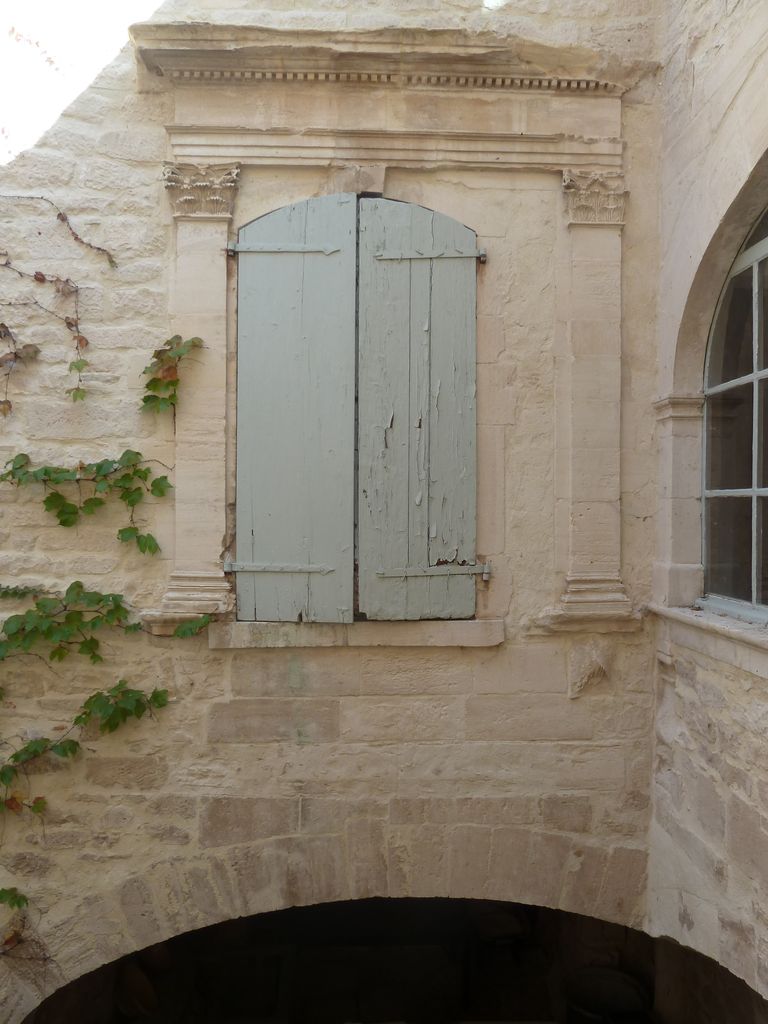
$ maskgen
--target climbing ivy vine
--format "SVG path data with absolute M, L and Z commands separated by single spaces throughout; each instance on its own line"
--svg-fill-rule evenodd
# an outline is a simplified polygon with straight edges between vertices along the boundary
M 53 514 L 62 527 L 76 526 L 84 516 L 92 516 L 107 505 L 110 498 L 115 498 L 124 503 L 128 514 L 128 524 L 117 531 L 117 538 L 124 543 L 134 541 L 142 553 L 156 554 L 160 546 L 152 534 L 140 532 L 134 518 L 136 508 L 148 494 L 158 498 L 164 497 L 172 487 L 167 475 L 153 476 L 154 469 L 139 451 L 125 450 L 117 459 L 106 458 L 94 463 L 80 463 L 72 468 L 46 465 L 33 467 L 29 454 L 19 453 L 6 462 L 4 472 L 0 474 L 0 482 L 7 482 L 17 487 L 40 483 L 45 494 L 43 505 L 45 510 Z
M 160 464 L 129 448 L 118 455 L 62 466 L 37 463 L 29 453 L 20 452 L 10 457 L 0 472 L 0 483 L 15 488 L 39 487 L 43 507 L 63 529 L 82 524 L 112 504 L 124 509 L 127 519 L 115 538 L 149 556 L 159 551 L 158 541 L 135 522 L 136 510 L 147 498 L 164 499 L 173 488 L 168 476 L 156 469 Z M 107 633 L 131 634 L 143 631 L 122 594 L 91 590 L 76 580 L 60 593 L 45 592 L 41 587 L 15 581 L 0 584 L 0 598 L 29 605 L 0 622 L 0 662 L 37 658 L 49 663 L 80 657 L 97 666 L 104 661 L 101 639 Z M 73 759 L 82 752 L 81 730 L 96 723 L 101 733 L 112 733 L 128 721 L 151 717 L 169 703 L 166 689 L 139 689 L 121 677 L 116 684 L 93 693 L 54 737 L 38 735 L 14 747 L 9 739 L 0 743 L 0 814 L 44 816 L 48 804 L 45 795 L 30 792 L 28 770 L 36 761 Z M 50 298 L 33 293 L 0 300 L 10 311 L 0 325 L 0 418 L 8 417 L 14 409 L 8 393 L 13 373 L 37 360 L 41 347 L 25 338 L 24 309 L 35 309 L 62 326 L 74 350 L 67 371 L 76 376 L 74 386 L 65 389 L 75 403 L 86 398 L 82 375 L 90 365 L 84 354 L 90 343 L 81 326 L 78 285 L 66 276 L 20 269 L 6 252 L 0 252 L 0 270 L 35 288 L 47 289 Z M 147 378 L 141 405 L 148 412 L 175 414 L 179 394 L 181 361 L 204 343 L 197 337 L 185 340 L 176 335 L 155 349 L 144 373 Z M 74 242 L 105 258 L 111 268 L 117 265 L 112 253 L 83 239 L 71 224 L 68 215 L 45 196 L 0 196 L 3 200 L 33 200 L 49 205 Z M 30 897 L 15 886 L 0 888 L 0 903 L 18 911 L 27 905 Z M 174 634 L 181 639 L 199 634 L 211 620 L 206 615 L 181 624 Z M 15 931 L 11 940 L 0 940 L 0 954 L 18 943 L 20 935 Z

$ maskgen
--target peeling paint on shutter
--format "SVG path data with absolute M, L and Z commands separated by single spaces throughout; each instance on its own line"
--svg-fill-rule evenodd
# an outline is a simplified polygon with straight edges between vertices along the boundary
M 240 231 L 238 245 L 238 365 L 236 556 L 239 619 L 253 620 L 351 622 L 353 616 L 356 243 L 357 196 L 346 194 L 311 199 L 276 211 L 249 223 Z
M 362 199 L 359 212 L 359 497 L 359 610 L 371 619 L 470 618 L 475 610 L 475 576 L 470 572 L 475 562 L 476 457 L 475 368 L 476 236 L 471 230 L 449 218 L 418 206 L 381 199 Z

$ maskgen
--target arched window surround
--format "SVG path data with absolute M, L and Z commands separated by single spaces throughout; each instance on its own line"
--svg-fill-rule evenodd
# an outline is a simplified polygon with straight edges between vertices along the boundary
M 702 478 L 702 544 L 704 576 L 702 607 L 725 611 L 737 617 L 768 620 L 768 548 L 761 539 L 768 528 L 768 451 L 764 444 L 768 412 L 768 361 L 764 325 L 768 308 L 768 218 L 764 215 L 748 236 L 731 267 L 721 293 L 709 335 L 705 364 Z

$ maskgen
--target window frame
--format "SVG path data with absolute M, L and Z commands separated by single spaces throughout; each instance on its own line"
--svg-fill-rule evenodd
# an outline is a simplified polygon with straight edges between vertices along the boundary
M 761 341 L 768 341 L 768 332 L 762 331 L 760 319 L 761 309 L 760 264 L 768 259 L 768 235 L 741 251 L 735 259 L 723 284 L 709 332 L 703 378 L 703 420 L 701 480 L 702 509 L 701 526 L 704 575 L 704 593 L 697 603 L 699 607 L 747 621 L 768 623 L 768 605 L 757 601 L 758 563 L 759 498 L 768 498 L 768 486 L 757 487 L 759 462 L 763 448 L 760 435 L 760 381 L 768 381 L 768 366 L 758 370 Z M 712 498 L 750 497 L 751 507 L 750 601 L 707 591 L 707 577 L 709 558 L 709 538 L 707 502 Z M 752 446 L 751 487 L 746 488 L 711 488 L 706 485 L 710 459 L 710 430 L 711 398 L 746 385 L 752 386 L 751 438 Z M 749 268 L 752 273 L 752 372 L 711 386 L 709 380 L 714 335 L 731 281 Z M 763 218 L 762 214 L 747 236 L 747 242 Z

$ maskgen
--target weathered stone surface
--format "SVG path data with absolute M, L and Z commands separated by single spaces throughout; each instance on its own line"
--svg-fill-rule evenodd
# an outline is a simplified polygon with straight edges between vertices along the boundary
M 97 786 L 110 789 L 114 788 L 127 789 L 139 792 L 160 787 L 167 778 L 168 770 L 165 758 L 155 757 L 106 757 L 96 756 L 87 760 L 86 767 L 86 779 Z
M 162 543 L 162 554 L 142 561 L 114 540 L 125 514 L 108 508 L 69 531 L 59 531 L 33 494 L 5 488 L 0 563 L 4 575 L 59 591 L 72 579 L 129 595 L 136 608 L 158 607 L 171 570 L 218 566 L 233 527 L 225 509 L 234 485 L 234 326 L 224 247 L 244 222 L 307 196 L 372 184 L 387 196 L 437 209 L 477 229 L 489 261 L 478 268 L 478 552 L 494 564 L 490 581 L 479 584 L 478 614 L 504 620 L 507 641 L 491 649 L 439 648 L 425 623 L 423 647 L 209 651 L 204 641 L 105 637 L 109 664 L 137 685 L 170 687 L 175 702 L 152 722 L 98 740 L 87 733 L 84 758 L 55 772 L 33 765 L 30 778 L 51 797 L 47 828 L 6 829 L 3 854 L 8 871 L 39 886 L 40 928 L 67 978 L 184 929 L 290 905 L 377 895 L 488 897 L 563 908 L 681 938 L 768 992 L 766 702 L 768 654 L 753 637 L 733 641 L 715 627 L 657 624 L 624 634 L 586 620 L 549 636 L 533 625 L 575 572 L 619 568 L 634 608 L 651 599 L 651 570 L 668 603 L 689 603 L 700 595 L 700 426 L 683 400 L 655 428 L 650 411 L 655 398 L 700 393 L 707 333 L 724 275 L 766 196 L 762 159 L 768 141 L 763 68 L 768 14 L 758 1 L 685 0 L 670 10 L 637 0 L 523 1 L 492 8 L 477 0 L 391 0 L 383 4 L 225 5 L 209 0 L 172 0 L 155 20 L 231 24 L 235 44 L 249 25 L 287 29 L 297 49 L 304 30 L 341 32 L 457 29 L 512 48 L 530 72 L 620 83 L 627 94 L 568 89 L 395 87 L 385 96 L 370 83 L 273 82 L 267 87 L 191 84 L 177 90 L 166 77 L 143 75 L 139 91 L 133 52 L 124 52 L 35 148 L 0 171 L 1 194 L 50 194 L 82 237 L 113 250 L 118 266 L 74 240 L 44 202 L 1 200 L 4 247 L 16 266 L 77 279 L 88 349 L 88 401 L 74 405 L 64 393 L 72 346 L 68 331 L 37 311 L 18 324 L 45 351 L 8 381 L 15 412 L 3 424 L 1 462 L 19 450 L 54 465 L 139 449 L 173 468 L 174 499 L 142 504 L 140 520 Z M 199 126 L 214 148 L 234 129 L 232 160 L 247 147 L 231 223 L 174 223 L 162 189 L 161 162 L 195 140 L 173 126 Z M 40 666 L 4 679 L 7 734 L 60 728 L 88 694 L 114 680 L 89 666 Z M 565 161 L 612 165 L 629 191 L 624 226 L 570 224 L 562 182 Z M 205 348 L 185 366 L 176 421 L 140 413 L 141 371 L 154 347 L 176 330 L 205 338 Z M 257 136 L 277 127 L 303 156 L 258 156 Z M 25 990 L 2 995 L 8 1021 L 17 1024 L 39 999 Z M 340 150 L 374 132 L 376 159 L 345 158 Z M 531 146 L 514 167 L 495 165 L 489 149 Z M 334 159 L 312 159 L 308 126 L 320 129 Z M 90 903 L 72 888 L 85 869 L 95 893 Z M 197 271 L 182 281 L 175 270 L 186 257 Z M 4 271 L 8 297 L 27 293 Z
M 251 842 L 271 836 L 289 835 L 298 831 L 299 804 L 297 800 L 254 797 L 213 797 L 204 800 L 201 807 L 200 828 L 200 843 L 204 848 Z
M 212 743 L 258 743 L 288 740 L 298 743 L 322 743 L 336 740 L 339 735 L 339 706 L 337 701 L 311 699 L 285 700 L 264 698 L 257 700 L 240 700 L 211 706 L 208 734 Z

